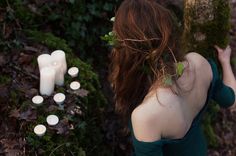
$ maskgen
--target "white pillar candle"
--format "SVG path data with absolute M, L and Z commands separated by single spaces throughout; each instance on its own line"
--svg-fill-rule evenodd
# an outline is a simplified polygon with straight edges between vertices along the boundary
M 59 86 L 63 86 L 64 84 L 64 73 L 62 68 L 62 64 L 59 62 L 54 62 L 53 61 L 52 66 L 55 71 L 55 84 Z
M 67 70 L 67 66 L 65 52 L 61 50 L 55 50 L 57 51 L 53 51 L 51 54 L 51 56 L 54 63 L 54 61 L 57 62 L 61 62 L 62 64 L 63 73 L 65 74 Z
M 81 86 L 79 82 L 75 81 L 74 81 L 70 84 L 70 88 L 73 90 L 78 90 L 80 87 Z
M 65 98 L 65 94 L 61 93 L 56 93 L 58 94 L 55 94 L 53 98 L 55 102 L 59 105 L 63 105 L 64 102 L 66 97 Z
M 36 97 L 35 95 L 32 99 L 32 101 L 36 106 L 40 106 L 43 102 L 44 100 L 42 96 L 38 95 Z
M 55 84 L 55 70 L 51 67 L 45 67 L 41 69 L 40 72 L 40 91 L 41 95 L 46 95 L 50 96 L 53 93 Z
M 40 70 L 45 67 L 50 66 L 52 61 L 51 55 L 47 54 L 41 54 L 43 55 L 38 56 L 37 60 L 38 62 L 39 70 Z
M 73 77 L 73 78 L 78 76 L 79 70 L 77 67 L 72 67 L 68 70 L 68 74 L 72 77 Z
M 44 125 L 40 124 L 34 127 L 34 133 L 39 136 L 40 136 L 40 137 L 44 135 L 46 131 L 46 127 Z
M 50 115 L 48 116 L 47 116 L 46 120 L 48 124 L 48 125 L 53 126 L 55 126 L 57 123 L 58 125 L 59 119 L 56 115 Z

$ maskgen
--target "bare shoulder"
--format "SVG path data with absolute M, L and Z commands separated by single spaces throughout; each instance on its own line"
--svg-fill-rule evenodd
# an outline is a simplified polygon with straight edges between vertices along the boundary
M 187 54 L 186 53 L 185 58 L 189 61 L 190 61 L 196 65 L 199 66 L 204 65 L 202 64 L 207 63 L 207 60 L 201 55 L 195 52 L 191 52 Z
M 156 108 L 157 104 L 154 105 L 151 103 L 140 104 L 137 108 L 135 108 L 131 115 L 131 119 L 134 135 L 137 140 L 145 142 L 152 142 L 160 139 L 161 137 L 161 125 L 160 127 L 161 121 L 160 114 L 158 108 Z
M 188 53 L 185 57 L 188 61 L 190 64 L 190 66 L 192 66 L 196 72 L 200 77 L 204 77 L 209 80 L 212 79 L 212 72 L 211 67 L 208 61 L 201 55 L 195 52 L 190 52 L 192 53 Z

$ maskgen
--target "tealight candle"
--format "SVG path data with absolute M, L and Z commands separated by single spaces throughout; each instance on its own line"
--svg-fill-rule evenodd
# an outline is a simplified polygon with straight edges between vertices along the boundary
M 46 95 L 50 96 L 53 93 L 55 85 L 55 70 L 51 67 L 45 67 L 41 69 L 40 72 L 40 91 L 41 95 Z
M 36 97 L 35 95 L 32 99 L 32 101 L 35 105 L 40 106 L 43 102 L 44 100 L 42 96 L 38 95 Z
M 55 126 L 57 123 L 58 125 L 59 119 L 56 115 L 50 115 L 46 117 L 48 118 L 46 120 L 48 124 L 48 125 L 53 126 Z
M 55 84 L 59 86 L 63 86 L 64 84 L 64 75 L 62 67 L 62 64 L 59 62 L 53 62 L 52 65 L 52 67 L 55 71 Z
M 40 124 L 36 126 L 35 125 L 34 132 L 35 134 L 40 137 L 44 135 L 46 131 L 46 127 L 44 125 Z
M 62 70 L 64 74 L 65 74 L 67 70 L 67 66 L 65 52 L 61 50 L 55 50 L 57 51 L 53 51 L 51 54 L 52 60 L 54 62 L 61 62 L 62 64 Z
M 72 67 L 68 70 L 68 74 L 72 77 L 73 77 L 73 78 L 78 76 L 79 70 L 77 67 Z
M 43 54 L 39 56 L 38 56 L 37 60 L 38 62 L 39 70 L 43 69 L 42 68 L 50 66 L 52 61 L 51 55 L 47 54 Z
M 70 88 L 73 90 L 78 90 L 80 87 L 81 86 L 79 82 L 75 81 L 70 84 Z
M 65 94 L 61 93 L 56 93 L 58 94 L 55 94 L 53 98 L 55 102 L 59 105 L 62 105 L 64 103 L 66 96 L 65 98 Z

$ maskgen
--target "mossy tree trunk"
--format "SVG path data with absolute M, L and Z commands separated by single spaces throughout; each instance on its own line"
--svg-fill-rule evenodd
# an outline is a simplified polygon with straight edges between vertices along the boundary
M 230 11 L 229 0 L 184 0 L 184 30 L 182 42 L 184 52 L 194 51 L 199 53 L 206 57 L 214 57 L 214 51 L 213 46 L 216 44 L 221 47 L 225 47 L 229 42 L 229 38 L 228 33 L 230 29 Z
M 215 54 L 214 45 L 218 45 L 224 49 L 228 43 L 229 45 L 229 35 L 228 35 L 230 28 L 230 9 L 229 0 L 184 0 L 184 29 L 182 39 L 182 48 L 184 52 L 188 52 L 193 51 L 199 53 L 205 57 L 208 57 L 216 59 Z M 212 125 L 212 123 L 216 117 L 216 113 L 219 111 L 219 107 L 215 103 L 211 102 L 203 121 L 203 126 L 208 142 L 209 146 L 217 147 L 218 143 Z

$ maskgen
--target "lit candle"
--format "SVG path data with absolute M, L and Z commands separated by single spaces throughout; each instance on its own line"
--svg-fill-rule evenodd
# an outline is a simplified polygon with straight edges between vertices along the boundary
M 54 63 L 54 61 L 57 62 L 61 62 L 62 66 L 63 73 L 65 74 L 67 70 L 67 66 L 65 52 L 61 50 L 57 50 L 53 52 L 52 51 L 51 56 Z
M 38 56 L 37 60 L 38 62 L 39 70 L 41 70 L 43 68 L 51 65 L 51 61 L 52 61 L 51 55 L 47 54 L 43 54 L 39 56 Z
M 72 67 L 68 70 L 68 74 L 72 77 L 73 77 L 73 78 L 78 76 L 79 70 L 77 67 Z
M 46 127 L 44 125 L 38 124 L 40 125 L 35 126 L 34 131 L 35 134 L 40 137 L 44 135 L 46 131 Z
M 78 90 L 80 87 L 81 86 L 79 82 L 75 81 L 74 81 L 70 84 L 70 88 L 73 90 Z
M 58 94 L 55 94 L 53 98 L 55 102 L 59 105 L 62 105 L 64 103 L 66 96 L 65 98 L 65 94 L 61 93 L 56 93 Z
M 58 125 L 59 119 L 56 115 L 50 115 L 46 117 L 48 118 L 46 120 L 48 124 L 48 125 L 53 126 L 55 126 L 57 123 Z
M 63 86 L 64 84 L 64 75 L 62 67 L 62 64 L 59 62 L 53 62 L 52 65 L 53 69 L 54 67 L 55 73 L 55 84 L 59 86 Z
M 50 96 L 53 93 L 55 84 L 55 70 L 51 67 L 45 67 L 41 69 L 40 72 L 40 91 L 41 95 L 46 95 Z
M 36 97 L 35 95 L 32 99 L 32 101 L 36 106 L 40 106 L 43 102 L 44 100 L 42 96 L 38 95 Z

